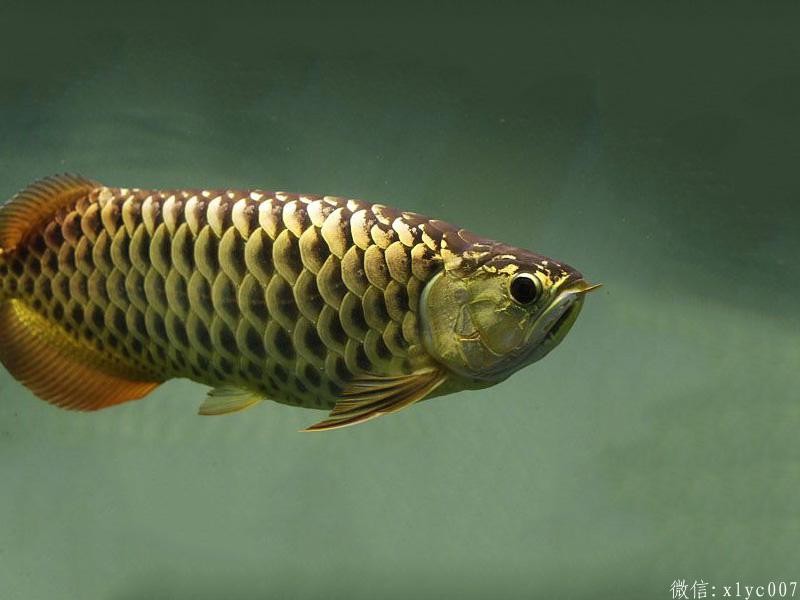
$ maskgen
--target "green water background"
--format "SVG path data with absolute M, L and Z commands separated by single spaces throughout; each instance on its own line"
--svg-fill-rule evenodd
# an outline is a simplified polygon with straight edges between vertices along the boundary
M 416 210 L 571 263 L 605 287 L 590 297 L 576 327 L 556 352 L 495 388 L 440 399 L 362 426 L 326 435 L 299 434 L 321 414 L 270 404 L 226 419 L 195 416 L 206 389 L 188 381 L 170 381 L 146 400 L 90 416 L 60 411 L 36 400 L 3 369 L 0 379 L 0 599 L 504 598 L 669 598 L 674 579 L 703 580 L 715 586 L 800 579 L 800 379 L 799 254 L 800 12 L 789 3 L 570 4 L 397 6 L 149 4 L 0 4 L 0 9 L 0 188 L 5 198 L 40 176 L 71 170 L 114 185 L 146 187 L 250 187 L 353 196 Z

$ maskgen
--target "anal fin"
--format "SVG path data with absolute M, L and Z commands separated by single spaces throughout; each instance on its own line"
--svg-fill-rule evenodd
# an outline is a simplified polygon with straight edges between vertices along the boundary
M 262 396 L 254 392 L 234 387 L 226 386 L 211 389 L 205 400 L 201 405 L 198 411 L 200 415 L 211 416 L 226 414 L 241 411 L 256 405 L 263 400 Z
M 382 415 L 399 411 L 425 398 L 446 380 L 446 374 L 438 369 L 424 369 L 407 375 L 384 377 L 363 377 L 352 382 L 344 391 L 341 398 L 331 412 L 328 419 L 308 427 L 304 431 L 322 431 L 340 428 L 364 422 Z
M 114 361 L 80 342 L 17 299 L 0 303 L 0 360 L 13 376 L 45 401 L 66 409 L 92 411 L 143 397 L 160 384 L 149 377 Z

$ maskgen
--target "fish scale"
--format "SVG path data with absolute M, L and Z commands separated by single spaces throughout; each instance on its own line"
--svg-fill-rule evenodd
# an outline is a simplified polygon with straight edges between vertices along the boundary
M 156 191 L 99 187 L 59 210 L 41 232 L 34 232 L 13 256 L 4 285 L 41 314 L 81 341 L 153 378 L 189 377 L 213 386 L 232 385 L 251 387 L 275 400 L 306 407 L 333 408 L 343 386 L 362 373 L 382 375 L 410 372 L 429 361 L 419 342 L 414 315 L 422 287 L 438 267 L 429 234 L 423 241 L 424 223 L 415 215 L 359 201 L 333 197 L 314 197 L 261 191 L 215 190 Z
M 574 322 L 589 286 L 575 269 L 551 259 L 478 236 L 438 220 L 358 200 L 255 190 L 149 190 L 108 187 L 80 177 L 65 175 L 39 180 L 0 208 L 0 362 L 44 400 L 68 409 L 93 410 L 142 397 L 168 378 L 185 377 L 213 386 L 199 412 L 219 415 L 247 408 L 266 398 L 292 405 L 330 410 L 330 417 L 310 430 L 338 428 L 402 409 L 427 397 L 493 385 L 525 365 L 541 358 L 559 343 Z

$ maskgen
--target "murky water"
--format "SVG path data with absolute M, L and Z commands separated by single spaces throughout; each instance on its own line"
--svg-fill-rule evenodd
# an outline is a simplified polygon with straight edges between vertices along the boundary
M 317 435 L 296 433 L 321 415 L 271 403 L 228 418 L 199 418 L 195 413 L 207 390 L 189 381 L 170 381 L 145 400 L 89 416 L 61 411 L 41 402 L 0 369 L 0 598 L 143 598 L 669 598 L 676 578 L 722 586 L 799 579 L 800 361 L 798 194 L 800 91 L 795 13 L 777 7 L 716 13 L 686 6 L 657 14 L 541 11 L 413 16 L 389 10 L 378 17 L 317 5 L 313 10 L 251 8 L 242 12 L 163 8 L 124 17 L 109 6 L 61 13 L 7 6 L 0 50 L 0 195 L 7 197 L 34 179 L 60 171 L 79 172 L 112 185 L 147 187 L 251 187 L 354 196 L 416 210 L 567 261 L 606 287 L 590 297 L 576 326 L 555 353 L 495 388 L 444 398 L 347 430 Z

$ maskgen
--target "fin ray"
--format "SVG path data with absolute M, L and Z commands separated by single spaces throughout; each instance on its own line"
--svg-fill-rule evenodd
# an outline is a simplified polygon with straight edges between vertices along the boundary
M 259 403 L 264 399 L 257 394 L 251 391 L 229 386 L 223 386 L 211 389 L 206 398 L 199 408 L 198 413 L 205 416 L 213 416 L 227 414 L 248 409 Z
M 29 231 L 33 230 L 60 208 L 69 205 L 82 195 L 88 194 L 100 184 L 76 175 L 63 174 L 49 177 L 39 180 L 20 192 L 9 201 L 0 207 L 0 250 L 4 253 L 12 251 L 25 237 Z
M 340 428 L 368 421 L 379 416 L 399 411 L 423 399 L 446 380 L 446 376 L 440 369 L 426 369 L 402 376 L 393 376 L 384 378 L 369 376 L 355 381 L 343 391 L 341 398 L 331 411 L 328 418 L 307 428 L 302 431 L 321 431 Z
M 20 300 L 11 300 L 0 304 L 0 360 L 14 377 L 45 401 L 60 407 L 73 410 L 92 411 L 143 397 L 161 383 L 149 380 L 147 376 L 114 363 L 97 352 L 82 345 L 58 327 L 47 322 L 42 316 L 28 308 Z

